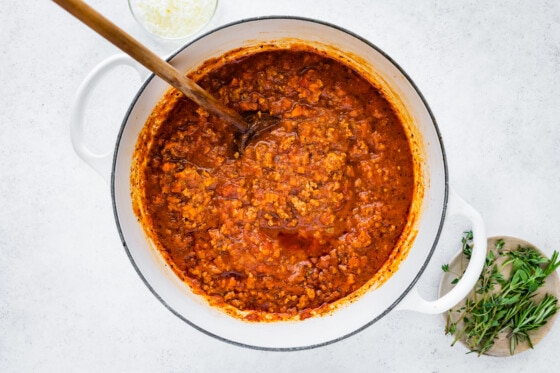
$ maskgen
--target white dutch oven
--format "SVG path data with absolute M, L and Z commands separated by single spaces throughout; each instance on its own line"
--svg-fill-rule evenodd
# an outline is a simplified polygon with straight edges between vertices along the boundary
M 195 328 L 221 340 L 251 348 L 278 350 L 290 350 L 316 347 L 337 341 L 352 335 L 374 323 L 393 309 L 407 309 L 427 313 L 441 313 L 458 303 L 473 287 L 481 271 L 486 251 L 486 237 L 481 216 L 449 189 L 447 168 L 443 145 L 437 126 L 428 106 L 411 80 L 398 65 L 374 45 L 347 31 L 332 25 L 307 19 L 288 17 L 268 17 L 241 21 L 219 28 L 195 40 L 177 52 L 168 60 L 175 66 L 187 72 L 209 59 L 236 48 L 289 39 L 296 39 L 312 45 L 328 45 L 374 72 L 376 77 L 406 109 L 423 152 L 423 175 L 424 193 L 416 226 L 417 234 L 408 255 L 394 274 L 378 288 L 372 288 L 356 300 L 338 309 L 330 315 L 292 322 L 252 323 L 238 320 L 208 305 L 205 300 L 193 294 L 187 285 L 180 281 L 148 241 L 132 210 L 129 180 L 132 156 L 138 135 L 151 111 L 168 88 L 167 84 L 152 75 L 143 84 L 124 118 L 114 152 L 109 154 L 93 154 L 85 144 L 82 120 L 91 87 L 113 68 L 125 64 L 133 67 L 143 74 L 143 69 L 127 56 L 116 56 L 99 65 L 86 79 L 79 90 L 72 117 L 72 142 L 78 155 L 104 176 L 111 170 L 111 187 L 115 218 L 126 252 L 139 275 L 150 290 L 170 311 Z M 435 250 L 445 217 L 451 214 L 464 215 L 471 221 L 475 239 L 473 255 L 463 279 L 450 293 L 434 301 L 426 301 L 419 296 L 415 286 Z

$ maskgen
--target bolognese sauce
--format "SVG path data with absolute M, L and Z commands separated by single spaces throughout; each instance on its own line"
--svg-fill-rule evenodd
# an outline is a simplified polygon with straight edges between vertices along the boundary
M 307 47 L 265 50 L 225 60 L 195 78 L 199 84 L 222 102 L 242 114 L 265 113 L 277 119 L 276 125 L 251 139 L 241 154 L 235 147 L 236 129 L 201 108 L 171 88 L 152 113 L 140 135 L 134 157 L 133 188 L 137 188 L 135 210 L 151 239 L 173 269 L 196 293 L 204 296 L 210 303 L 253 321 L 303 319 L 327 311 L 329 305 L 354 293 L 370 280 L 389 258 L 406 225 L 413 197 L 414 185 L 413 156 L 403 124 L 391 104 L 374 84 L 345 63 Z

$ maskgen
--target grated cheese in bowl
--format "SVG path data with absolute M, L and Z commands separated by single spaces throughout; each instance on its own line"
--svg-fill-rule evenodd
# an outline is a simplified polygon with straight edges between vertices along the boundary
M 150 32 L 160 37 L 167 39 L 178 39 L 187 37 L 197 32 L 208 23 L 214 14 L 217 6 L 217 0 L 129 0 L 129 4 L 132 12 L 136 19 Z

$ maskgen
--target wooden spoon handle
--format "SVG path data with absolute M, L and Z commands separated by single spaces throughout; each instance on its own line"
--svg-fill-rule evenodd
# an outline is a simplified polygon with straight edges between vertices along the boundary
M 130 56 L 165 81 L 202 107 L 226 120 L 237 127 L 240 132 L 244 133 L 249 127 L 241 116 L 235 111 L 225 106 L 193 81 L 182 74 L 175 68 L 139 42 L 123 30 L 81 0 L 52 0 L 57 4 Z

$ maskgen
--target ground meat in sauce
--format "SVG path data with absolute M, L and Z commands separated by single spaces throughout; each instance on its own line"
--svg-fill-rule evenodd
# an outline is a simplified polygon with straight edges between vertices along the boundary
M 412 157 L 406 134 L 392 107 L 374 86 L 344 64 L 314 51 L 290 49 L 260 52 L 230 62 L 204 75 L 198 83 L 227 105 L 242 113 L 264 112 L 279 118 L 277 126 L 251 141 L 242 155 L 234 154 L 234 130 L 178 93 L 171 91 L 153 117 L 163 118 L 150 148 L 134 155 L 146 161 L 142 174 L 144 224 L 148 224 L 154 242 L 168 257 L 176 271 L 196 292 L 204 295 L 215 305 L 228 305 L 245 312 L 248 320 L 295 318 L 304 318 L 361 288 L 385 263 L 404 229 L 411 204 L 414 184 Z

